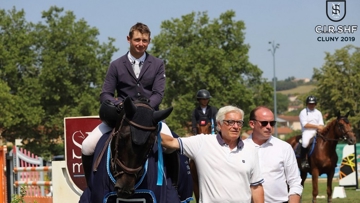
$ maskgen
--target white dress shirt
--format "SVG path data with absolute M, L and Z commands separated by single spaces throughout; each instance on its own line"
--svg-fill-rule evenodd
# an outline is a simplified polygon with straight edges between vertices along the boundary
M 130 52 L 128 52 L 128 57 L 130 62 L 133 66 L 133 69 L 136 77 L 138 78 L 140 74 L 142 66 L 145 60 L 146 56 L 145 52 L 140 58 L 136 59 L 136 58 L 132 56 Z
M 309 108 L 305 108 L 300 112 L 299 117 L 302 129 L 302 132 L 307 131 L 314 133 L 316 132 L 316 129 L 308 129 L 304 128 L 305 125 L 309 123 L 309 124 L 320 125 L 324 125 L 323 117 L 321 112 L 316 109 L 312 110 L 308 109 Z
M 259 157 L 260 166 L 262 174 L 264 181 L 263 185 L 265 196 L 265 203 L 280 203 L 285 202 L 289 200 L 289 196 L 295 194 L 301 195 L 303 190 L 301 183 L 301 178 L 296 159 L 295 154 L 291 145 L 284 141 L 272 136 L 263 144 L 259 145 L 253 142 L 252 135 L 245 139 L 244 142 L 245 146 L 249 144 L 253 145 L 259 149 L 258 153 Z M 290 189 L 288 193 L 288 184 Z

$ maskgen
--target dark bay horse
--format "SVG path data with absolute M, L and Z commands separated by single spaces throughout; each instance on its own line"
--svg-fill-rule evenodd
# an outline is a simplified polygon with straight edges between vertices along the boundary
M 185 173 L 180 166 L 182 162 L 177 153 L 170 154 L 162 156 L 162 148 L 157 139 L 161 139 L 159 135 L 159 131 L 161 127 L 161 121 L 170 115 L 172 108 L 160 111 L 154 111 L 147 102 L 141 100 L 132 102 L 128 97 L 124 102 L 124 107 L 120 114 L 121 119 L 112 132 L 104 134 L 99 141 L 95 149 L 94 158 L 93 171 L 91 175 L 89 187 L 85 190 L 80 199 L 81 203 L 101 202 L 106 203 L 141 202 L 151 203 L 184 202 L 189 202 L 192 198 L 192 191 L 187 191 L 183 184 L 187 185 Z M 182 179 L 178 178 L 179 173 L 182 174 Z
M 199 188 L 198 175 L 196 165 L 194 161 L 195 160 L 190 160 L 189 164 L 193 182 L 193 188 L 196 201 L 197 202 L 199 202 Z M 205 125 L 200 123 L 202 121 L 199 121 L 198 125 L 197 123 L 198 134 L 211 134 L 211 130 L 212 126 L 211 127 L 211 122 L 206 122 L 206 124 Z
M 327 188 L 328 202 L 332 202 L 332 180 L 334 176 L 335 170 L 337 164 L 338 158 L 336 151 L 336 146 L 339 140 L 346 140 L 348 144 L 352 145 L 356 143 L 356 137 L 352 130 L 351 124 L 348 119 L 349 111 L 345 116 L 341 116 L 339 111 L 337 118 L 330 121 L 322 131 L 317 133 L 312 142 L 309 146 L 310 148 L 308 158 L 310 169 L 301 169 L 301 161 L 298 157 L 298 164 L 302 180 L 301 184 L 304 186 L 305 181 L 308 173 L 312 174 L 312 192 L 313 198 L 312 202 L 315 203 L 318 192 L 318 178 L 320 175 L 325 173 L 327 176 Z M 290 138 L 286 141 L 291 144 L 295 151 L 299 145 L 299 141 L 301 138 L 301 134 Z

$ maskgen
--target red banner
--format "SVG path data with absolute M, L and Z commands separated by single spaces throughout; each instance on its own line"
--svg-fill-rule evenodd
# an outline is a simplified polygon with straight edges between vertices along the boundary
M 72 181 L 79 189 L 83 190 L 87 187 L 83 169 L 82 166 L 81 154 L 82 142 L 87 136 L 95 127 L 101 123 L 101 120 L 96 116 L 90 116 L 88 117 L 72 117 L 64 118 L 65 145 L 65 159 L 67 166 L 67 171 L 69 176 Z

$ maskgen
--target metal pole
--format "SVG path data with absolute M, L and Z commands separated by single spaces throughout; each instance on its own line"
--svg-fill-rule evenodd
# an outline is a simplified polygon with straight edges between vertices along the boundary
M 275 60 L 275 53 L 277 48 L 279 48 L 279 44 L 275 44 L 275 42 L 274 41 L 270 42 L 269 40 L 269 44 L 271 44 L 272 48 L 273 49 L 269 49 L 273 57 L 273 78 L 274 96 L 274 116 L 276 121 L 277 119 L 277 106 L 276 89 L 276 77 Z M 277 137 L 278 137 L 277 128 L 277 123 L 274 127 L 274 136 Z

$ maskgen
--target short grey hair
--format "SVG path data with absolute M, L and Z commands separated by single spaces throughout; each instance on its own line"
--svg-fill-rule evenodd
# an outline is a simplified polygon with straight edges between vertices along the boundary
M 227 106 L 221 107 L 218 111 L 216 117 L 216 121 L 219 122 L 221 123 L 219 124 L 223 124 L 223 121 L 225 117 L 225 114 L 232 112 L 236 112 L 241 114 L 243 120 L 244 118 L 244 111 L 241 109 L 235 106 L 229 105 Z M 217 127 L 216 127 L 219 132 L 220 130 L 220 128 L 218 124 Z

